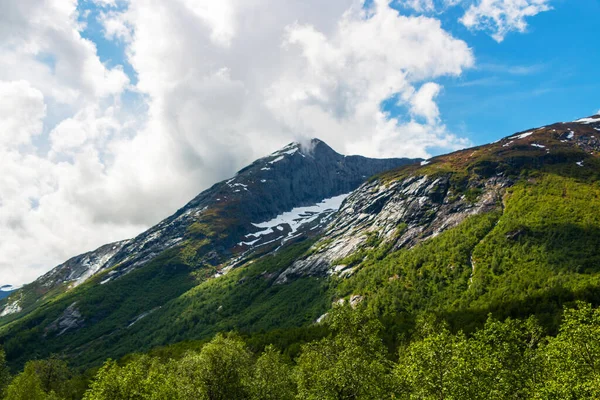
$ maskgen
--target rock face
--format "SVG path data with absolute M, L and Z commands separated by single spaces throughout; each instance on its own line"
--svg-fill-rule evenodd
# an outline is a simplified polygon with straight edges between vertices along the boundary
M 511 185 L 511 180 L 501 177 L 492 178 L 476 184 L 482 193 L 474 203 L 452 189 L 449 176 L 435 177 L 424 175 L 411 177 L 390 183 L 376 181 L 364 184 L 348 198 L 333 221 L 324 232 L 323 239 L 313 246 L 314 252 L 306 258 L 297 261 L 277 278 L 277 283 L 284 283 L 296 276 L 337 274 L 344 275 L 352 272 L 351 266 L 339 264 L 340 260 L 368 246 L 369 241 L 375 239 L 378 244 L 390 242 L 395 249 L 412 246 L 457 225 L 470 215 L 489 211 L 501 205 L 501 194 L 503 189 Z
M 19 313 L 22 309 L 20 305 L 20 301 L 18 300 L 14 300 L 5 305 L 3 309 L 0 313 L 0 317 L 2 317 L 13 314 Z
M 72 258 L 41 277 L 36 281 L 42 286 L 48 288 L 67 282 L 73 287 L 77 286 L 99 271 L 110 266 L 110 261 L 129 241 L 127 240 L 105 245 L 94 251 L 77 256 Z
M 135 238 L 105 245 L 94 251 L 75 257 L 60 265 L 24 288 L 38 297 L 66 284 L 70 288 L 77 286 L 99 273 L 112 269 L 100 283 L 105 284 L 151 261 L 166 250 L 195 243 L 197 252 L 197 264 L 220 265 L 229 259 L 240 260 L 257 250 L 274 249 L 297 237 L 317 234 L 329 222 L 345 197 L 372 175 L 417 161 L 410 159 L 370 159 L 365 157 L 340 155 L 320 140 L 314 139 L 308 144 L 292 143 L 272 154 L 256 161 L 238 172 L 233 178 L 216 184 L 196 197 L 173 215 Z M 18 309 L 13 306 L 2 312 L 13 313 Z
M 537 169 L 549 166 L 570 164 L 584 167 L 586 158 L 600 152 L 600 116 L 595 116 L 568 123 L 560 123 L 516 134 L 492 144 L 462 151 L 429 160 L 416 167 L 408 167 L 400 176 L 386 176 L 364 184 L 349 196 L 329 226 L 324 230 L 322 239 L 314 245 L 308 257 L 298 260 L 277 278 L 276 283 L 283 284 L 299 276 L 338 274 L 343 276 L 353 273 L 353 268 L 341 261 L 351 255 L 370 247 L 369 241 L 390 245 L 390 249 L 409 248 L 442 232 L 457 225 L 469 216 L 502 208 L 502 197 L 505 190 L 516 182 L 521 171 L 528 168 Z
M 60 336 L 70 330 L 76 330 L 82 327 L 84 323 L 84 319 L 79 311 L 76 306 L 78 304 L 75 302 L 66 308 L 62 315 L 57 319 L 50 325 L 49 325 L 45 331 L 45 336 L 52 334 L 56 334 L 56 336 Z

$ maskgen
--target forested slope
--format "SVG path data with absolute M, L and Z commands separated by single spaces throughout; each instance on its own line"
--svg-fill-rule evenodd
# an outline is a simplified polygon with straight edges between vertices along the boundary
M 187 270 L 164 258 L 149 264 L 166 276 L 151 272 L 158 292 L 166 290 L 160 283 L 173 279 L 189 285 L 185 293 L 172 296 L 143 317 L 120 321 L 118 326 L 92 325 L 106 333 L 83 339 L 74 332 L 40 342 L 35 314 L 4 343 L 9 360 L 17 367 L 32 358 L 44 358 L 53 353 L 71 365 L 76 376 L 61 380 L 68 388 L 84 388 L 70 394 L 41 384 L 40 397 L 53 391 L 65 398 L 79 398 L 96 367 L 109 357 L 120 359 L 120 363 L 108 362 L 95 377 L 86 399 L 132 398 L 312 398 L 316 399 L 443 398 L 517 398 L 562 399 L 598 398 L 600 378 L 600 286 L 600 142 L 596 137 L 600 128 L 600 117 L 578 122 L 553 125 L 516 134 L 492 144 L 450 154 L 374 176 L 348 197 L 326 228 L 317 237 L 305 237 L 270 254 L 251 257 L 221 276 L 194 281 Z M 133 290 L 143 268 L 112 282 L 117 291 L 104 293 L 97 303 L 122 305 L 121 290 Z M 21 378 L 31 386 L 41 375 L 30 363 Z M 53 300 L 48 307 L 63 311 L 70 303 L 66 297 Z M 15 392 L 21 383 L 17 379 L 11 386 Z

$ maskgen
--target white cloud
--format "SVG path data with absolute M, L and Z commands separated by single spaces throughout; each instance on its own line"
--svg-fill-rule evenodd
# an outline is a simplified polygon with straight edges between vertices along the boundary
M 32 136 L 42 133 L 43 119 L 46 114 L 46 107 L 44 101 L 43 94 L 38 90 L 34 88 L 26 81 L 22 81 L 6 82 L 0 81 L 0 133 L 0 148 L 5 147 L 15 147 L 21 145 L 29 144 Z
M 467 44 L 446 32 L 435 18 L 402 16 L 379 0 L 367 11 L 359 0 L 290 0 L 285 2 L 270 0 L 135 0 L 119 2 L 96 0 L 103 7 L 97 15 L 104 26 L 106 37 L 126 45 L 127 58 L 138 79 L 134 88 L 121 67 L 106 67 L 99 58 L 95 44 L 83 38 L 75 0 L 6 0 L 0 19 L 0 92 L 10 93 L 10 104 L 0 99 L 0 141 L 19 145 L 0 148 L 0 269 L 0 282 L 16 284 L 31 280 L 65 259 L 113 240 L 130 237 L 168 215 L 209 185 L 234 173 L 238 168 L 296 138 L 318 136 L 339 151 L 377 156 L 429 156 L 431 149 L 456 149 L 469 143 L 445 130 L 435 100 L 442 87 L 435 81 L 442 76 L 455 76 L 473 65 L 473 55 Z M 394 97 L 410 112 L 396 117 L 381 110 L 381 102 Z M 120 97 L 129 89 L 127 102 Z
M 98 21 L 104 28 L 104 35 L 107 40 L 121 40 L 128 43 L 132 41 L 132 33 L 131 29 L 127 24 L 122 15 L 124 14 L 113 11 L 106 12 L 100 12 L 98 16 Z
M 401 153 L 411 156 L 428 156 L 427 147 L 420 145 L 426 142 L 437 147 L 436 140 L 451 148 L 463 146 L 463 142 L 449 143 L 445 131 L 436 126 L 432 108 L 424 110 L 420 104 L 413 108 L 416 116 L 424 116 L 430 125 L 427 130 L 415 129 L 413 124 L 402 125 L 399 121 L 387 119 L 380 109 L 381 102 L 393 96 L 406 100 L 409 107 L 415 83 L 445 75 L 457 75 L 474 63 L 471 51 L 464 42 L 454 39 L 441 28 L 439 21 L 425 17 L 414 18 L 401 16 L 384 1 L 377 1 L 370 11 L 356 6 L 346 12 L 329 35 L 316 30 L 313 26 L 296 24 L 287 28 L 288 55 L 296 60 L 298 56 L 294 49 L 299 48 L 302 62 L 295 61 L 296 68 L 290 69 L 269 88 L 267 103 L 271 111 L 294 133 L 321 136 L 338 148 L 353 149 L 355 140 L 361 142 L 363 153 L 373 156 L 398 155 L 399 147 L 384 147 L 380 144 L 393 139 L 403 143 Z M 415 99 L 421 102 L 426 93 L 422 92 Z M 364 144 L 367 135 L 373 143 Z M 426 140 L 420 136 L 425 134 L 429 136 Z M 411 140 L 420 144 L 413 146 Z
M 483 30 L 491 32 L 493 38 L 498 42 L 502 42 L 507 34 L 512 31 L 525 32 L 527 28 L 526 18 L 534 16 L 542 12 L 550 10 L 550 0 L 480 0 L 478 3 L 470 5 L 461 19 L 461 23 L 470 29 L 477 30 Z
M 87 0 L 92 2 L 97 6 L 103 8 L 116 7 L 118 4 L 120 0 Z
M 67 104 L 75 104 L 120 93 L 128 83 L 128 79 L 120 67 L 110 69 L 101 63 L 96 53 L 96 47 L 94 43 L 82 37 L 80 31 L 83 27 L 78 23 L 77 0 L 7 0 L 3 4 L 0 16 L 0 79 L 7 81 L 18 80 L 24 77 L 45 96 Z
M 433 0 L 405 0 L 400 4 L 405 7 L 410 8 L 418 12 L 429 12 L 434 11 L 436 7 Z
M 458 20 L 470 30 L 480 30 L 488 32 L 497 42 L 502 42 L 507 34 L 514 31 L 525 32 L 528 26 L 526 19 L 545 11 L 551 10 L 550 0 L 403 0 L 396 3 L 403 8 L 427 15 L 440 14 L 455 6 L 459 6 L 465 9 L 464 15 Z
M 423 117 L 431 124 L 435 123 L 439 117 L 439 110 L 435 101 L 435 99 L 442 89 L 440 85 L 432 82 L 422 85 L 420 89 L 409 97 L 411 106 L 410 111 L 412 115 Z

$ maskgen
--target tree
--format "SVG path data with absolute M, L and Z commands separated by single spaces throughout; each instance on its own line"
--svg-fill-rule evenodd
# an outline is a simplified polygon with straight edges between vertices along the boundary
M 178 363 L 177 373 L 178 381 L 178 391 L 182 398 L 193 400 L 200 399 L 213 400 L 248 399 L 247 382 L 250 375 L 250 370 L 252 362 L 252 356 L 242 339 L 234 335 L 226 335 L 218 334 L 214 339 L 203 347 L 199 354 L 189 354 Z
M 54 392 L 62 397 L 67 397 L 69 393 L 69 381 L 72 374 L 66 362 L 55 357 L 52 357 L 48 359 L 31 361 L 26 365 L 25 370 L 30 369 L 38 376 L 41 385 L 41 389 L 46 393 Z
M 472 384 L 477 386 L 477 392 L 484 398 L 492 398 L 515 399 L 530 398 L 541 378 L 541 359 L 539 355 L 538 347 L 543 337 L 543 331 L 534 318 L 530 318 L 524 321 L 510 319 L 500 322 L 489 317 L 483 329 L 476 332 L 470 342 L 470 356 L 474 364 L 474 374 L 477 378 Z
M 592 308 L 590 304 L 584 303 L 578 303 L 576 309 L 564 309 L 564 318 L 558 336 L 549 339 L 548 345 L 543 349 L 545 364 L 544 372 L 547 378 L 543 385 L 539 389 L 538 398 L 549 399 L 600 399 L 600 308 Z
M 89 389 L 84 396 L 84 400 L 167 400 L 179 398 L 174 384 L 171 363 L 164 365 L 158 359 L 145 356 L 140 356 L 121 368 L 112 360 L 107 361 L 97 374 Z
M 415 399 L 474 399 L 476 395 L 469 385 L 471 379 L 472 367 L 470 363 L 468 343 L 466 337 L 461 333 L 453 335 L 444 324 L 436 324 L 432 318 L 426 317 L 419 322 L 420 339 L 416 339 L 407 346 L 400 349 L 399 360 L 394 372 L 398 395 L 402 398 Z
M 4 350 L 0 346 L 0 398 L 3 398 L 6 393 L 6 390 L 9 384 L 11 379 L 9 370 L 6 364 L 6 358 Z
M 256 362 L 251 378 L 248 383 L 250 393 L 252 400 L 291 400 L 295 398 L 297 389 L 292 374 L 292 367 L 286 362 L 281 354 L 274 346 L 270 345 L 265 350 Z
M 48 397 L 42 389 L 42 383 L 39 377 L 36 375 L 34 370 L 30 368 L 26 368 L 23 372 L 16 376 L 6 390 L 6 395 L 5 400 L 46 400 Z
M 299 358 L 296 373 L 298 385 L 298 399 L 382 399 L 390 396 L 388 375 L 390 364 L 386 358 L 386 352 L 382 342 L 378 335 L 381 329 L 381 325 L 378 320 L 368 315 L 362 309 L 354 310 L 349 306 L 336 306 L 326 320 L 332 332 L 330 336 L 319 341 L 313 342 L 303 346 L 302 353 Z

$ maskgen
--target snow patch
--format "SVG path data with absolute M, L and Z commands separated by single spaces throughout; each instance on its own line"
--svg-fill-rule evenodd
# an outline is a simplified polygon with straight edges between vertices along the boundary
M 323 200 L 319 203 L 312 206 L 300 207 L 295 208 L 290 211 L 281 214 L 271 220 L 259 223 L 253 223 L 254 226 L 262 230 L 256 233 L 247 235 L 245 239 L 251 240 L 240 242 L 240 244 L 253 245 L 262 237 L 272 233 L 281 233 L 287 224 L 291 230 L 284 239 L 284 242 L 293 238 L 300 227 L 304 224 L 309 223 L 317 219 L 323 212 L 330 211 L 338 211 L 344 200 L 348 197 L 350 193 L 348 193 Z
M 430 164 L 430 161 L 429 160 L 425 160 L 421 162 L 420 165 L 422 166 Z
M 151 314 L 158 309 L 162 307 L 158 307 L 143 313 L 136 317 L 127 327 L 128 328 L 132 326 L 139 321 L 147 316 Z
M 284 156 L 278 156 L 277 158 L 269 162 L 269 164 L 273 164 L 278 162 L 284 159 Z
M 600 117 L 596 117 L 598 118 L 583 118 L 575 121 L 573 122 L 584 124 L 589 124 L 593 123 L 600 122 Z
M 296 153 L 299 149 L 299 143 L 294 142 L 287 145 L 281 149 L 271 154 L 271 156 L 281 155 L 284 154 L 288 154 L 290 155 Z
M 583 167 L 584 166 L 584 162 L 582 161 L 580 161 L 576 163 L 578 166 Z
M 534 143 L 532 144 L 531 145 L 531 146 L 539 148 L 545 148 L 546 146 L 535 143 Z
M 99 257 L 93 261 L 88 256 L 83 260 L 81 264 L 86 270 L 83 274 L 76 279 L 74 281 L 70 286 L 71 289 L 80 285 L 96 274 L 101 268 L 105 266 L 108 262 L 128 241 L 124 241 L 119 247 L 119 245 L 112 247 L 110 251 Z M 144 245 L 151 240 L 155 239 L 160 236 L 160 232 L 156 232 L 146 239 L 139 248 L 140 248 Z
M 513 140 L 522 139 L 530 136 L 534 133 L 530 131 L 531 132 L 528 132 L 521 134 L 510 137 L 508 138 Z
M 298 148 L 294 148 L 289 150 L 284 151 L 280 151 L 282 152 L 278 153 L 284 155 L 282 154 L 292 155 L 296 153 L 297 151 L 298 153 Z

